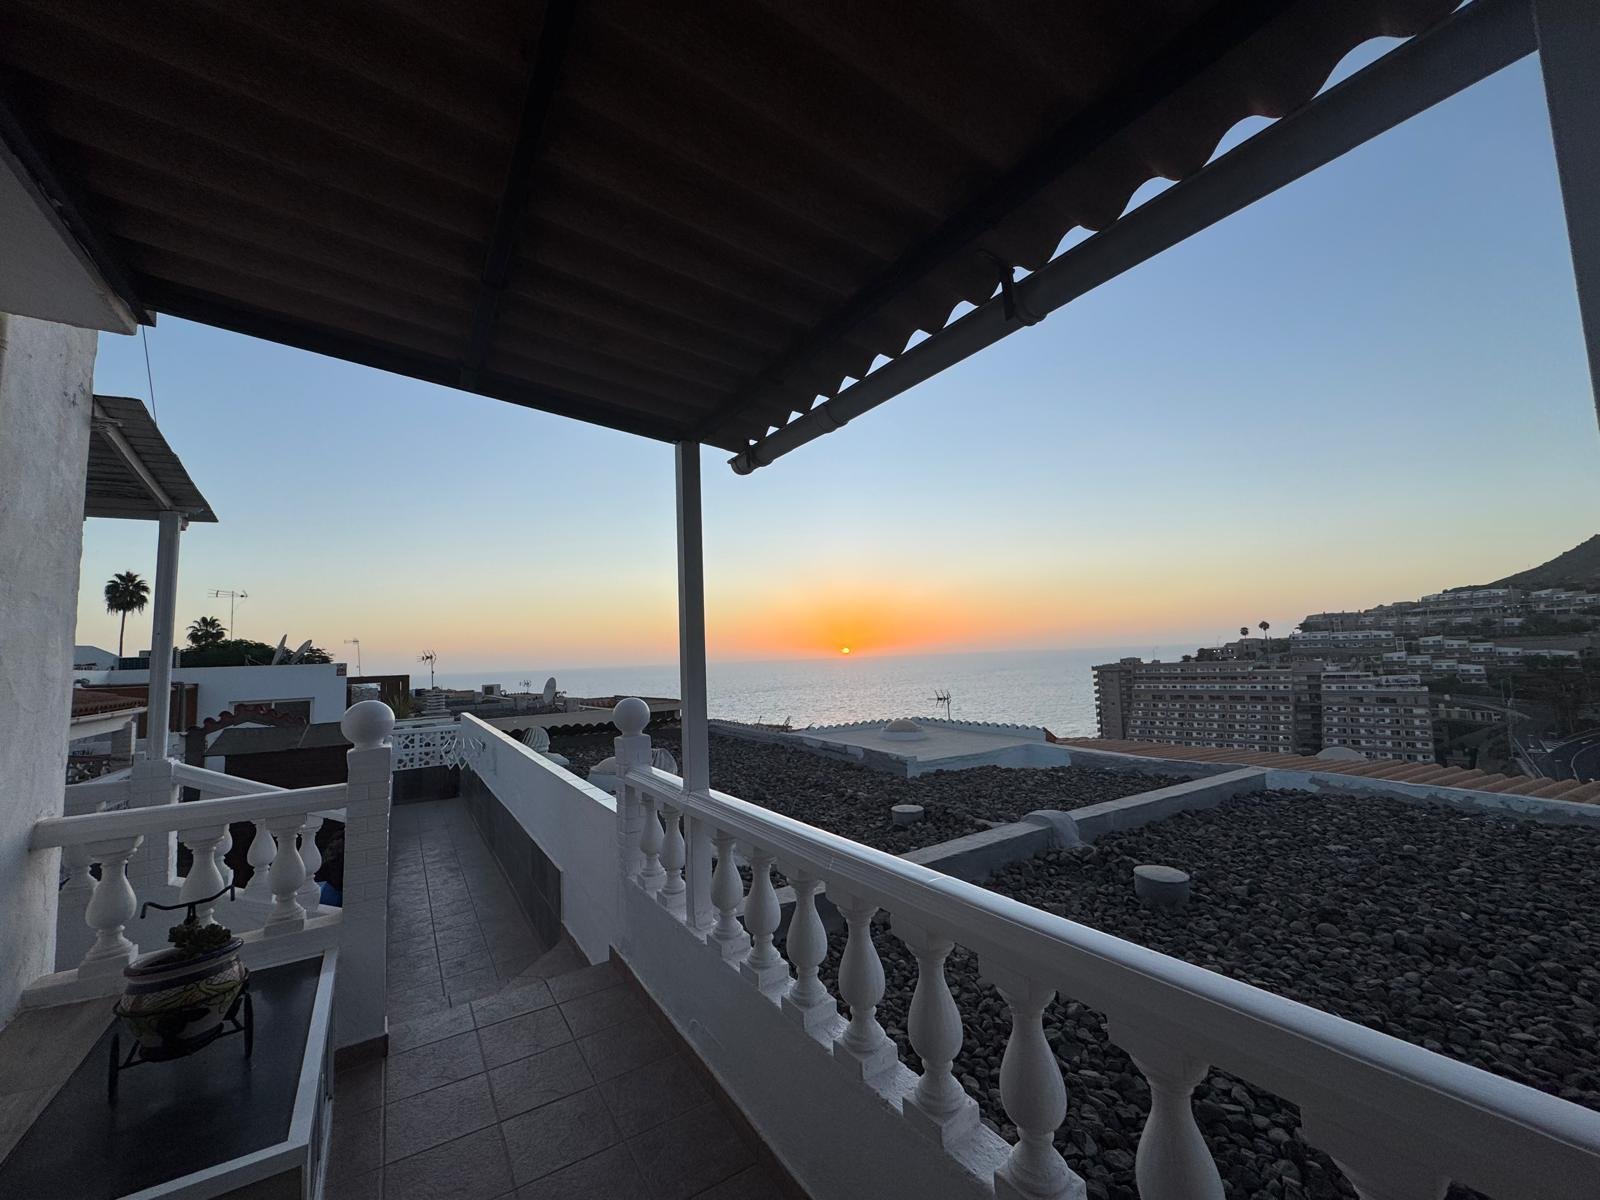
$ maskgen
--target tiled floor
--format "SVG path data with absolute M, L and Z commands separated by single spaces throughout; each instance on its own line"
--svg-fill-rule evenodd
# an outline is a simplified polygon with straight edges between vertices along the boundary
M 398 807 L 393 813 L 389 964 L 390 1053 L 388 1059 L 341 1072 L 336 1081 L 327 1200 L 690 1200 L 776 1200 L 780 1192 L 647 1009 L 609 964 L 587 967 L 572 946 L 541 947 L 470 819 L 457 802 L 443 801 Z

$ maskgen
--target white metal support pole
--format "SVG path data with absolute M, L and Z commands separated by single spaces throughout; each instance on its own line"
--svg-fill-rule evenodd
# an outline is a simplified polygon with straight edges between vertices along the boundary
M 1592 0 L 1532 0 L 1540 63 L 1545 88 L 1580 309 L 1597 412 L 1600 417 L 1600 89 L 1596 86 L 1600 60 L 1600 7 Z
M 681 770 L 685 788 L 696 793 L 709 790 L 703 555 L 699 443 L 688 441 L 675 443 L 679 604 L 679 650 L 682 726 L 682 755 Z
M 170 707 L 175 616 L 175 597 L 178 568 L 180 535 L 186 523 L 181 513 L 169 510 L 159 514 L 158 555 L 154 590 L 150 666 L 148 680 L 147 733 L 143 756 L 153 759 L 166 758 Z

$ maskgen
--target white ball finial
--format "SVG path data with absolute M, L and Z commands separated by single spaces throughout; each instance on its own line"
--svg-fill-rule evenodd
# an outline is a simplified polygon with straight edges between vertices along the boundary
M 618 702 L 613 711 L 613 722 L 622 734 L 630 736 L 642 733 L 650 718 L 649 706 L 643 700 L 636 697 L 629 697 Z
M 381 700 L 365 700 L 352 705 L 341 720 L 341 730 L 357 749 L 374 749 L 381 745 L 393 729 L 395 722 L 393 711 Z

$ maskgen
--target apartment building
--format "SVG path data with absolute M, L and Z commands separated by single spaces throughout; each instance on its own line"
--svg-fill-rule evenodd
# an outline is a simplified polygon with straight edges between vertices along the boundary
M 1136 658 L 1094 668 L 1101 736 L 1200 747 L 1235 748 L 1288 752 L 1295 750 L 1294 673 L 1290 668 L 1225 662 L 1144 663 Z
M 1328 672 L 1322 675 L 1322 740 L 1324 747 L 1345 746 L 1371 758 L 1424 762 L 1435 761 L 1430 693 L 1419 674 L 1377 675 L 1366 672 Z

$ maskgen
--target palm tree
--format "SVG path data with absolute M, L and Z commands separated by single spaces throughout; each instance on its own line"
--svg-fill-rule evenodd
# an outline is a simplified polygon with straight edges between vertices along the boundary
M 1264 653 L 1270 661 L 1270 645 L 1267 636 L 1271 624 L 1265 620 L 1258 622 L 1258 627 L 1261 631 L 1263 640 Z
M 149 602 L 149 586 L 136 572 L 127 571 L 116 574 L 104 586 L 104 596 L 107 612 L 120 614 L 121 618 L 119 629 L 118 658 L 123 656 L 126 617 L 129 612 L 141 613 Z
M 217 617 L 203 616 L 194 621 L 188 628 L 187 639 L 190 645 L 197 648 L 207 647 L 221 642 L 227 638 L 227 631 Z

